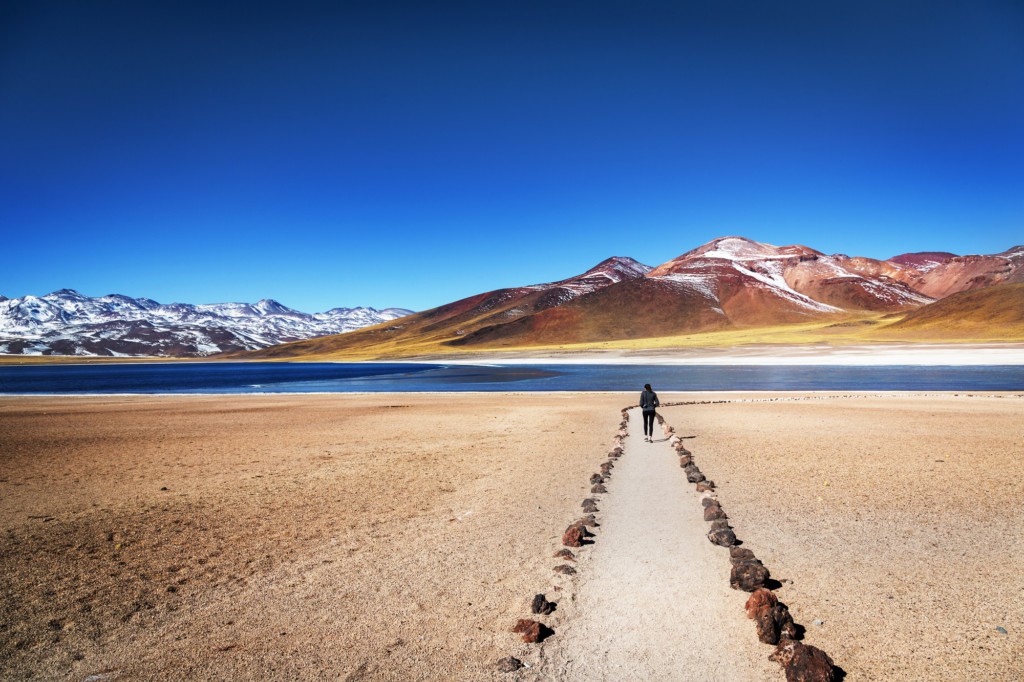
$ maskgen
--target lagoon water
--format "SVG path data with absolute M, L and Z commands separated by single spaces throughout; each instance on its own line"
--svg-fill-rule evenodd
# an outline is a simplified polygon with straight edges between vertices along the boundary
M 195 394 L 462 391 L 636 391 L 649 381 L 660 391 L 778 391 L 782 390 L 905 391 L 1024 391 L 1024 366 L 868 366 L 546 365 L 483 366 L 398 363 L 155 363 L 151 364 L 111 364 L 0 366 L 0 394 Z

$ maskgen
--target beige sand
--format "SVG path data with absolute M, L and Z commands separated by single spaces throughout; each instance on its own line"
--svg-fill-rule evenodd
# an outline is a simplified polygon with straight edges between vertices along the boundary
M 551 571 L 562 530 L 575 517 L 619 419 L 618 408 L 635 396 L 550 394 L 142 398 L 21 398 L 0 400 L 0 517 L 4 531 L 0 573 L 0 678 L 80 679 L 107 672 L 105 679 L 229 678 L 296 679 L 530 679 L 587 618 L 636 637 L 635 619 L 614 599 L 587 601 L 588 580 L 599 579 L 601 536 L 575 578 L 555 578 Z M 808 629 L 807 641 L 825 649 L 849 674 L 848 679 L 1016 679 L 1023 632 L 1024 400 L 1020 398 L 917 396 L 743 403 L 665 409 L 708 476 L 717 482 L 738 534 L 785 583 L 779 594 Z M 520 643 L 507 631 L 538 591 L 567 601 L 551 619 L 559 633 L 542 647 Z M 613 475 L 601 530 L 610 538 L 634 510 L 615 506 L 631 475 L 627 468 Z M 700 572 L 704 593 L 730 598 L 726 552 L 719 582 Z M 513 676 L 494 672 L 494 661 L 510 653 L 536 666 Z M 750 639 L 730 645 L 742 664 L 749 647 L 768 655 L 745 621 Z M 661 636 L 694 628 L 694 623 L 653 620 Z M 684 507 L 695 506 L 677 477 Z M 680 521 L 680 534 L 693 533 L 690 518 Z M 645 486 L 643 469 L 631 485 Z M 581 659 L 601 652 L 579 648 Z
M 1024 397 L 857 397 L 669 408 L 662 411 L 681 433 L 697 436 L 687 442 L 703 472 L 719 484 L 719 496 L 740 537 L 784 584 L 778 595 L 789 605 L 797 622 L 807 627 L 806 642 L 824 648 L 849 675 L 846 680 L 1021 680 L 1024 649 Z
M 488 679 L 498 658 L 512 653 L 528 661 L 537 654 L 508 631 L 518 618 L 528 617 L 531 597 L 553 586 L 552 559 L 565 526 L 575 518 L 591 472 L 603 460 L 618 424 L 622 395 L 363 395 L 359 396 L 0 399 L 0 518 L 4 531 L 0 579 L 0 678 L 81 679 L 107 671 L 119 674 L 103 679 Z

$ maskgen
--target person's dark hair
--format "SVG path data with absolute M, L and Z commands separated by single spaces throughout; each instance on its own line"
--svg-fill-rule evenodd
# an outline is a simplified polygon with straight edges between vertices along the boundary
M 649 383 L 644 385 L 645 390 L 651 391 L 653 390 L 650 384 Z

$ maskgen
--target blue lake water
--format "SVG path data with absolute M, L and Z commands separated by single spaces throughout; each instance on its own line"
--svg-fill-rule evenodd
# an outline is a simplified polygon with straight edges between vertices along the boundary
M 145 364 L 0 366 L 0 394 L 200 394 L 346 392 L 482 391 L 636 391 L 649 381 L 658 391 L 771 390 L 920 391 L 1024 391 L 1024 366 L 835 366 L 591 365 L 457 366 L 390 363 L 157 363 Z

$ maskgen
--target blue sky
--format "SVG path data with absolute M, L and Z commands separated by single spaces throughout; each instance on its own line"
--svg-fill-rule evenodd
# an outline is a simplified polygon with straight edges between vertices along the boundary
M 0 5 L 0 293 L 12 297 L 70 287 L 89 295 L 116 293 L 193 303 L 272 298 L 307 312 L 354 305 L 424 309 L 488 289 L 570 277 L 611 255 L 628 255 L 654 266 L 718 236 L 737 234 L 776 244 L 802 243 L 824 251 L 884 258 L 913 250 L 994 253 L 1024 242 L 1024 5 L 1017 0 L 861 2 L 574 2 L 213 2 L 11 0 Z

